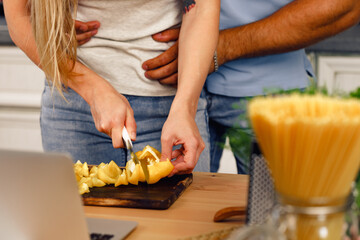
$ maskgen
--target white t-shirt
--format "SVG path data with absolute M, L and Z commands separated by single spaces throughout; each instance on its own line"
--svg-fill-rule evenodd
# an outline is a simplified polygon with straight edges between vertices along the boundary
M 86 21 L 98 20 L 101 25 L 97 34 L 87 43 L 78 48 L 78 59 L 83 63 L 102 77 L 110 82 L 114 88 L 123 94 L 142 96 L 167 96 L 174 95 L 176 91 L 173 87 L 162 85 L 157 81 L 147 79 L 144 75 L 144 71 L 142 67 L 143 62 L 157 56 L 170 47 L 174 43 L 163 43 L 154 41 L 150 35 L 178 26 L 181 22 L 182 15 L 181 0 L 80 0 L 77 15 L 77 20 Z

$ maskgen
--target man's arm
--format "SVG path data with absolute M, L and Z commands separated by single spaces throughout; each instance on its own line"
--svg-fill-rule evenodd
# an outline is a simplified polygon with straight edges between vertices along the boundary
M 268 17 L 253 23 L 246 25 L 224 30 L 220 34 L 218 46 L 218 56 L 220 64 L 239 58 L 261 56 L 286 52 L 300 49 L 306 47 L 343 31 L 359 22 L 360 16 L 360 1 L 356 0 L 295 0 Z
M 172 158 L 173 154 L 172 150 L 173 146 L 183 144 L 182 154 L 178 154 L 176 159 L 173 163 L 175 167 L 172 174 L 179 173 L 187 173 L 192 171 L 204 147 L 204 145 L 195 122 L 198 100 L 204 83 L 206 78 L 218 38 L 218 33 L 220 4 L 220 0 L 182 0 L 184 4 L 184 12 L 182 26 L 179 39 L 178 80 L 178 89 L 170 110 L 169 116 L 163 127 L 161 140 L 162 144 L 162 159 Z
M 295 0 L 264 19 L 245 25 L 220 31 L 219 36 L 219 40 L 217 48 L 218 60 L 219 65 L 238 58 L 254 57 L 287 52 L 303 48 L 318 42 L 324 39 L 337 34 L 354 25 L 359 22 L 360 14 L 360 1 L 356 0 Z M 173 61 L 176 53 L 174 49 L 170 49 L 156 58 L 146 61 L 143 65 L 147 78 L 155 80 L 165 80 L 163 84 L 175 84 L 173 76 L 178 70 L 168 64 Z M 176 31 L 167 31 L 160 34 L 153 35 L 153 38 L 158 41 L 173 41 L 177 39 Z M 208 73 L 213 72 L 214 67 L 213 63 Z

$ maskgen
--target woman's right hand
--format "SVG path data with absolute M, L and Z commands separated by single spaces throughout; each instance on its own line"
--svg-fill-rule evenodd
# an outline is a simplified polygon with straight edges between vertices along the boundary
M 91 111 L 97 130 L 104 133 L 108 135 L 112 138 L 113 148 L 121 148 L 125 147 L 122 138 L 122 130 L 125 125 L 129 133 L 130 137 L 133 141 L 136 139 L 136 123 L 134 117 L 133 111 L 127 99 L 122 95 L 115 90 L 112 86 L 109 85 L 104 87 L 94 89 L 93 96 L 89 103 Z

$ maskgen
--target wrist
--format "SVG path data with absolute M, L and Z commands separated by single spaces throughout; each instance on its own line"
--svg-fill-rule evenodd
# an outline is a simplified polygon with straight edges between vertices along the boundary
M 219 67 L 228 61 L 230 61 L 226 58 L 228 57 L 227 55 L 229 46 L 226 46 L 230 43 L 227 43 L 226 36 L 226 30 L 221 30 L 219 34 L 218 42 L 216 50 L 217 56 L 217 63 Z
M 219 67 L 218 62 L 217 51 L 215 48 L 214 56 L 213 57 L 214 71 L 215 72 L 217 72 Z
M 214 52 L 213 59 L 210 66 L 209 70 L 209 74 L 213 72 L 217 72 L 219 67 L 226 62 L 228 62 L 225 60 L 226 50 L 225 52 L 226 47 L 224 45 L 225 43 L 224 38 L 224 34 L 222 34 L 224 30 L 222 30 L 221 32 L 220 30 L 218 41 L 216 48 Z
M 111 85 L 104 79 L 99 76 L 89 69 L 78 63 L 77 62 L 75 72 L 79 73 L 69 82 L 69 87 L 76 91 L 90 106 L 95 99 L 99 96 L 106 94 L 113 89 Z
M 192 98 L 187 99 L 185 98 L 176 98 L 176 96 L 171 106 L 170 112 L 169 115 L 175 114 L 178 115 L 189 115 L 195 118 L 197 110 L 198 98 L 195 99 L 197 100 L 193 100 Z

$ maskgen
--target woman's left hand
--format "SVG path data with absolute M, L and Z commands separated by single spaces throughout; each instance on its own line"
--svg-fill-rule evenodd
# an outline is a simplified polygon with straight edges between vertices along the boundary
M 176 160 L 172 161 L 174 168 L 169 176 L 176 174 L 187 174 L 192 172 L 197 162 L 202 151 L 204 150 L 205 146 L 204 142 L 201 137 L 193 116 L 190 112 L 183 109 L 177 109 L 179 110 L 172 109 L 163 127 L 162 132 L 161 141 L 162 149 L 161 161 L 165 161 L 167 158 L 171 160 L 171 159 L 176 158 Z M 181 148 L 173 151 L 173 147 L 178 145 L 182 145 Z

